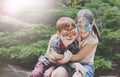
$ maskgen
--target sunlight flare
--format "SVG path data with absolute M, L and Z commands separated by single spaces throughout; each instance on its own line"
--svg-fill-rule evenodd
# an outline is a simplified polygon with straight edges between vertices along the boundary
M 9 13 L 15 14 L 20 12 L 26 9 L 31 8 L 36 8 L 36 7 L 40 9 L 43 9 L 49 7 L 50 3 L 48 2 L 51 0 L 6 0 L 5 3 L 4 7 L 5 5 L 5 10 Z

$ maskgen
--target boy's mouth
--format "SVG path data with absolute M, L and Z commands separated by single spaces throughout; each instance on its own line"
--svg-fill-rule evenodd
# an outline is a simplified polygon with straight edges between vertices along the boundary
M 74 38 L 67 38 L 67 40 L 72 40 Z

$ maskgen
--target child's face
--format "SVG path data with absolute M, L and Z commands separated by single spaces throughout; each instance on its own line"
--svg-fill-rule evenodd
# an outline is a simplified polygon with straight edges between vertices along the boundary
M 65 46 L 67 46 L 73 42 L 77 36 L 77 32 L 76 28 L 71 27 L 67 27 L 63 29 L 60 34 L 60 37 L 63 42 Z
M 82 19 L 78 18 L 77 21 L 77 26 L 80 36 L 82 36 L 82 38 L 83 38 L 87 37 L 92 30 L 92 26 L 88 21 L 88 20 L 84 18 Z

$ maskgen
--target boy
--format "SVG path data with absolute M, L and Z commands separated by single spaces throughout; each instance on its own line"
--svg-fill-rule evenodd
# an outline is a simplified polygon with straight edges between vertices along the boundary
M 70 19 L 72 18 L 65 17 L 60 17 L 62 18 L 58 19 L 56 26 L 57 30 L 57 33 L 54 35 L 52 37 L 53 40 L 49 42 L 51 43 L 48 45 L 48 49 L 46 55 L 42 56 L 39 57 L 38 62 L 35 67 L 30 76 L 31 77 L 44 77 L 43 74 L 49 67 L 54 66 L 58 64 L 62 64 L 69 63 L 67 62 L 71 59 L 72 55 L 72 54 L 76 54 L 79 50 L 79 42 L 75 40 L 77 36 L 77 32 L 75 27 L 75 23 L 74 20 Z M 51 55 L 54 59 L 55 60 L 50 60 L 48 56 L 50 56 L 49 53 L 52 54 L 52 52 L 50 52 L 51 47 L 55 52 L 56 52 L 61 55 L 64 55 L 64 58 L 62 58 L 59 56 L 55 57 L 54 55 L 56 54 Z M 53 67 L 50 72 L 50 75 L 54 69 Z

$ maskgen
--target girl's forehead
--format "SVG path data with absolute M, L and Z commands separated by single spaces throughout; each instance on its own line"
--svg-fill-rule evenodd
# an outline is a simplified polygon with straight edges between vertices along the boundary
M 78 16 L 77 21 L 83 22 L 88 20 L 84 17 L 79 17 Z

